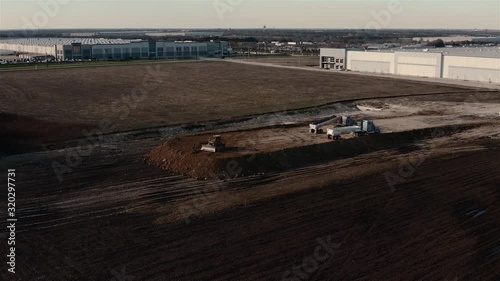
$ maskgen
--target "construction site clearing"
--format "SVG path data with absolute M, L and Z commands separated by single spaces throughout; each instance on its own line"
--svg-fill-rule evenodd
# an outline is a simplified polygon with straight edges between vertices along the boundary
M 246 280 L 282 280 L 283 274 L 314 253 L 317 238 L 331 237 L 332 243 L 342 244 L 309 280 L 497 280 L 500 275 L 500 114 L 500 91 L 376 77 L 241 65 L 201 62 L 173 64 L 163 69 L 165 81 L 129 114 L 111 111 L 108 106 L 140 82 L 145 68 L 133 66 L 7 73 L 0 75 L 5 94 L 0 95 L 0 132 L 3 136 L 5 167 L 17 167 L 20 187 L 17 203 L 20 207 L 18 261 L 20 274 L 16 280 L 114 280 L 122 271 L 138 280 Z M 310 132 L 310 124 L 334 115 L 372 121 L 381 133 L 359 137 L 344 134 L 338 142 L 327 138 L 327 131 L 317 135 Z M 115 130 L 108 130 L 104 141 L 90 147 L 80 143 L 83 130 L 96 129 L 105 117 L 115 122 Z M 62 174 L 55 174 L 54 163 L 69 167 L 78 152 L 86 152 L 81 161 Z M 221 152 L 201 152 L 201 145 L 208 145 L 210 141 L 214 145 L 225 144 Z M 240 174 L 228 180 L 211 180 L 204 175 Z M 281 162 L 274 160 L 281 150 L 291 159 Z M 10 280 L 11 276 L 0 271 L 0 280 Z M 231 165 L 216 164 L 224 158 Z
M 320 116 L 321 118 L 308 124 L 304 119 L 297 122 L 286 122 L 262 128 L 230 131 L 215 135 L 207 134 L 171 138 L 161 145 L 155 148 L 144 157 L 146 161 L 167 171 L 203 180 L 212 179 L 224 179 L 256 175 L 295 168 L 326 161 L 345 158 L 379 150 L 410 146 L 423 140 L 457 133 L 482 126 L 498 125 L 500 113 L 496 104 L 456 104 L 440 102 L 415 102 L 405 105 L 400 102 L 370 100 L 360 103 L 350 104 L 352 110 L 343 115 Z

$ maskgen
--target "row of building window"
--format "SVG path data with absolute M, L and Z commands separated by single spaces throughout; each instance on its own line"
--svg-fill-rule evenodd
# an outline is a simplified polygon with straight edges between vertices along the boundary
M 200 52 L 199 54 L 195 53 L 185 53 L 177 54 L 173 52 L 159 53 L 157 55 L 148 53 L 141 52 L 121 53 L 117 52 L 113 53 L 100 53 L 94 53 L 92 57 L 98 59 L 115 59 L 138 58 L 158 57 L 163 58 L 187 58 L 199 56 L 207 56 L 207 52 Z M 86 59 L 90 58 L 90 54 L 84 54 L 82 59 Z M 70 58 L 73 56 L 69 55 L 64 57 Z M 62 57 L 61 55 L 57 57 Z
M 201 53 L 207 53 L 205 49 L 200 49 L 199 51 L 197 47 L 192 47 L 191 50 L 188 46 L 183 48 L 179 47 L 175 49 L 177 53 L 197 53 L 198 51 Z M 113 48 L 113 49 L 95 49 L 94 48 L 93 53 L 98 54 L 102 54 L 104 50 L 104 53 L 110 54 L 113 53 L 121 53 L 122 49 L 117 48 Z M 142 53 L 149 53 L 149 52 L 148 48 L 142 48 L 140 49 Z M 164 53 L 165 49 L 163 48 L 157 48 L 157 53 Z M 130 49 L 127 48 L 123 48 L 123 54 L 124 53 L 129 53 Z M 173 53 L 173 48 L 167 48 L 166 51 L 168 53 Z M 133 47 L 132 52 L 138 52 L 140 48 L 134 48 Z
M 208 52 L 206 47 L 166 47 L 168 48 L 158 47 L 155 52 L 153 48 L 150 52 L 149 48 L 94 48 L 91 55 L 91 49 L 83 49 L 81 54 L 74 54 L 71 49 L 65 50 L 57 50 L 57 57 L 61 59 L 65 58 L 69 59 L 73 58 L 74 59 L 78 58 L 87 59 L 93 58 L 100 59 L 118 59 L 141 58 L 157 57 L 162 58 L 187 58 L 208 56 L 209 54 L 217 56 L 223 53 L 219 50 L 212 50 Z
M 340 64 L 344 63 L 344 59 L 342 59 L 331 57 L 323 57 L 322 60 L 324 63 L 342 63 Z

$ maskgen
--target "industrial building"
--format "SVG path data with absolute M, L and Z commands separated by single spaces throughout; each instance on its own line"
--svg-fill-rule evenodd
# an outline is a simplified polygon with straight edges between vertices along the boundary
M 223 57 L 228 55 L 228 42 L 223 41 L 219 42 L 167 42 L 151 40 L 146 41 L 142 40 L 137 40 L 82 38 L 25 38 L 19 39 L 0 40 L 0 49 L 32 54 L 51 55 L 60 60 L 75 60 L 86 59 L 108 60 L 162 58 L 167 59 L 186 58 L 209 57 Z
M 477 81 L 500 84 L 500 47 L 479 47 L 477 48 L 432 48 L 411 50 L 409 49 L 400 49 L 369 51 L 358 49 L 321 49 L 320 54 L 320 67 L 325 69 L 344 70 L 384 74 L 437 78 L 455 79 L 469 81 Z
M 346 70 L 346 67 L 347 49 L 326 48 L 322 48 L 321 50 L 320 48 L 320 67 L 326 69 Z
M 111 31 L 89 32 L 81 32 L 63 33 L 63 36 L 74 37 L 99 37 L 97 36 L 108 37 L 114 36 L 123 37 L 140 37 L 147 36 L 156 37 L 164 36 L 187 37 L 193 38 L 216 37 L 222 37 L 224 34 L 224 32 L 212 31 L 198 31 L 200 32 L 192 31 L 163 31 L 141 30 L 136 30 L 132 31 Z

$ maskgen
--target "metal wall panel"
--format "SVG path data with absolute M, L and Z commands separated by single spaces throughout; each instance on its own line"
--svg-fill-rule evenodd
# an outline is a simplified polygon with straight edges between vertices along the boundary
M 391 66 L 390 62 L 373 61 L 351 60 L 350 61 L 350 69 L 353 71 L 368 72 L 386 74 L 390 74 L 391 70 Z
M 347 69 L 354 71 L 367 72 L 389 74 L 394 74 L 394 53 L 380 52 L 349 51 L 347 55 Z
M 423 77 L 440 78 L 442 69 L 441 65 L 442 63 L 442 53 L 414 52 L 395 52 L 395 74 L 399 75 Z
M 474 81 L 479 81 L 500 84 L 500 58 L 465 57 L 461 56 L 445 56 L 443 65 L 443 78 Z

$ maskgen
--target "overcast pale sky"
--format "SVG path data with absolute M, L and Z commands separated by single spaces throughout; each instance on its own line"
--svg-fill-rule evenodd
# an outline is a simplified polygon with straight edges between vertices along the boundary
M 0 0 L 0 29 L 47 28 L 258 28 L 266 25 L 270 28 L 421 28 L 480 29 L 500 29 L 500 0 L 473 0 L 465 1 L 443 0 L 377 0 L 371 1 L 349 0 L 300 1 L 278 0 L 124 0 Z M 43 6 L 47 3 L 58 3 L 62 4 Z

